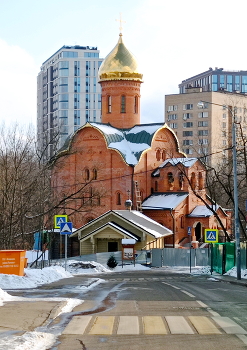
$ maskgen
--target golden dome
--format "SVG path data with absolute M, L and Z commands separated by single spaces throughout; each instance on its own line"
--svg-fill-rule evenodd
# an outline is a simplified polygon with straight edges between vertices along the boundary
M 104 60 L 101 65 L 98 73 L 99 77 L 99 81 L 118 80 L 129 80 L 142 81 L 142 77 L 143 75 L 138 72 L 138 66 L 137 62 L 132 53 L 127 49 L 122 40 L 122 34 L 120 33 L 118 42 L 112 51 L 108 54 Z

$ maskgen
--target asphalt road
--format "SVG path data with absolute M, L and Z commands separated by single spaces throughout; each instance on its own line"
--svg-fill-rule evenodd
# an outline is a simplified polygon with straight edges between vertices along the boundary
M 67 297 L 82 298 L 84 302 L 69 313 L 50 321 L 46 326 L 46 332 L 59 334 L 57 343 L 49 350 L 124 350 L 137 350 L 158 349 L 175 350 L 180 349 L 191 350 L 222 349 L 227 350 L 247 348 L 247 292 L 246 287 L 213 280 L 207 276 L 193 276 L 185 274 L 170 273 L 162 269 L 152 269 L 148 271 L 135 271 L 110 274 L 85 275 L 59 281 L 36 289 L 10 293 L 31 298 L 58 297 Z M 95 283 L 98 279 L 102 279 L 100 283 L 85 293 L 85 286 Z

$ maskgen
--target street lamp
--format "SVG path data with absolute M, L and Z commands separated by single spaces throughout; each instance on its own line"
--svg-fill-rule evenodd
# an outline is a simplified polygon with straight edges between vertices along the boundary
M 236 259 L 237 275 L 237 279 L 241 281 L 241 267 L 240 246 L 240 238 L 239 225 L 238 204 L 238 197 L 237 176 L 237 163 L 236 142 L 236 119 L 235 112 L 233 113 L 232 109 L 228 106 L 210 102 L 206 101 L 201 101 L 197 104 L 198 108 L 204 109 L 205 105 L 205 104 L 209 104 L 221 106 L 227 108 L 230 113 L 231 113 L 232 119 L 232 143 L 233 165 L 233 177 L 234 183 L 233 181 L 234 193 L 234 226 L 236 245 Z

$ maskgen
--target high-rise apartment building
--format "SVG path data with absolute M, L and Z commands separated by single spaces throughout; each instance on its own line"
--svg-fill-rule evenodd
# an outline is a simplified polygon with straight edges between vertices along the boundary
M 247 93 L 247 71 L 227 71 L 222 68 L 216 68 L 214 69 L 210 68 L 206 71 L 197 75 L 182 81 L 179 85 L 179 91 L 182 95 L 182 93 L 186 93 L 188 88 L 195 88 L 200 87 L 204 91 L 214 91 L 212 92 L 221 91 L 227 91 L 233 93 L 243 93 L 243 94 Z
M 43 160 L 46 161 L 50 159 L 58 149 L 62 147 L 67 137 L 88 121 L 101 122 L 101 88 L 98 82 L 98 70 L 103 60 L 99 56 L 99 51 L 97 47 L 81 46 L 77 45 L 75 46 L 64 46 L 61 48 L 42 64 L 40 72 L 37 79 L 37 131 L 38 147 L 40 152 L 43 156 Z
M 191 157 L 200 157 L 209 164 L 216 165 L 223 160 L 227 158 L 232 146 L 232 116 L 236 115 L 237 120 L 241 122 L 243 132 L 246 133 L 247 119 L 247 96 L 238 93 L 203 91 L 201 87 L 195 88 L 186 88 L 185 93 L 169 95 L 165 96 L 165 120 L 167 124 L 175 133 L 178 137 L 180 148 L 185 154 Z M 197 104 L 201 101 L 206 101 L 203 108 Z

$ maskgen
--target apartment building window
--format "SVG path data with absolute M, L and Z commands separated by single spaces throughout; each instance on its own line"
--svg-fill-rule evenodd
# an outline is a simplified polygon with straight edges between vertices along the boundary
M 183 145 L 193 145 L 193 140 L 183 140 Z
M 232 92 L 233 90 L 233 76 L 231 75 L 227 75 L 227 91 Z
M 177 128 L 177 123 L 170 123 L 169 126 L 170 128 L 175 129 Z
M 193 127 L 193 122 L 186 122 L 184 123 L 183 124 L 184 129 L 185 128 L 189 128 Z
M 75 110 L 74 113 L 74 124 L 75 126 L 80 125 L 80 110 Z
M 222 140 L 222 145 L 225 146 L 227 145 L 227 143 L 225 139 Z
M 240 76 L 235 76 L 235 81 L 234 90 L 236 91 L 240 91 Z
M 183 137 L 189 136 L 193 136 L 193 131 L 183 131 Z
M 198 118 L 208 118 L 208 112 L 198 112 Z
M 80 94 L 74 94 L 74 109 L 79 109 L 80 107 Z
M 85 103 L 86 101 L 85 107 L 86 109 L 90 109 L 90 94 L 86 94 Z
M 222 128 L 226 128 L 226 122 L 222 122 Z
M 59 109 L 68 109 L 69 103 L 68 104 L 69 99 L 69 95 L 67 94 L 59 94 Z
M 240 92 L 245 92 L 243 93 L 247 92 L 247 76 L 242 76 L 242 91 Z
M 216 75 L 212 75 L 212 91 L 217 91 L 218 89 L 218 76 Z
M 226 119 L 226 113 L 223 113 L 222 117 L 224 118 L 222 119 Z
M 198 121 L 198 127 L 208 127 L 208 122 L 206 121 Z
M 93 80 L 93 91 L 95 94 L 96 90 L 97 82 L 97 78 L 94 77 Z
M 80 61 L 74 61 L 74 76 L 80 76 Z
M 169 114 L 167 118 L 168 121 L 173 120 L 177 120 L 178 118 L 177 114 Z
M 101 94 L 98 94 L 98 109 L 101 109 Z
M 64 77 L 69 76 L 69 61 L 60 61 L 59 64 L 59 77 Z
M 193 108 L 193 104 L 187 104 L 183 105 L 183 110 L 192 110 Z
M 208 139 L 199 139 L 198 142 L 199 145 L 208 144 Z
M 85 81 L 86 87 L 86 93 L 90 92 L 90 78 L 88 77 L 86 77 L 86 83 Z
M 176 111 L 178 110 L 178 106 L 176 105 L 171 105 L 169 106 L 168 107 L 167 112 Z
M 193 116 L 192 113 L 183 113 L 183 120 L 192 119 Z
M 183 149 L 183 152 L 186 154 L 191 154 L 189 155 L 193 154 L 193 149 L 187 148 L 189 149 Z
M 78 52 L 70 51 L 64 51 L 61 53 L 61 57 L 65 58 L 70 57 L 71 59 L 71 57 L 75 58 L 78 57 Z
M 86 122 L 90 121 L 90 110 L 86 110 L 85 112 L 85 116 Z
M 206 147 L 202 148 L 199 148 L 198 151 L 199 154 L 205 154 L 203 155 L 208 154 L 208 148 Z
M 80 92 L 80 78 L 76 77 L 74 79 L 74 92 Z
M 222 136 L 225 137 L 226 137 L 226 131 L 222 131 Z
M 199 130 L 198 132 L 198 136 L 208 136 L 208 130 Z
M 91 62 L 90 61 L 86 61 L 86 76 L 90 76 Z
M 225 88 L 225 75 L 220 75 L 220 88 Z
M 96 122 L 96 110 L 93 110 L 93 121 Z

